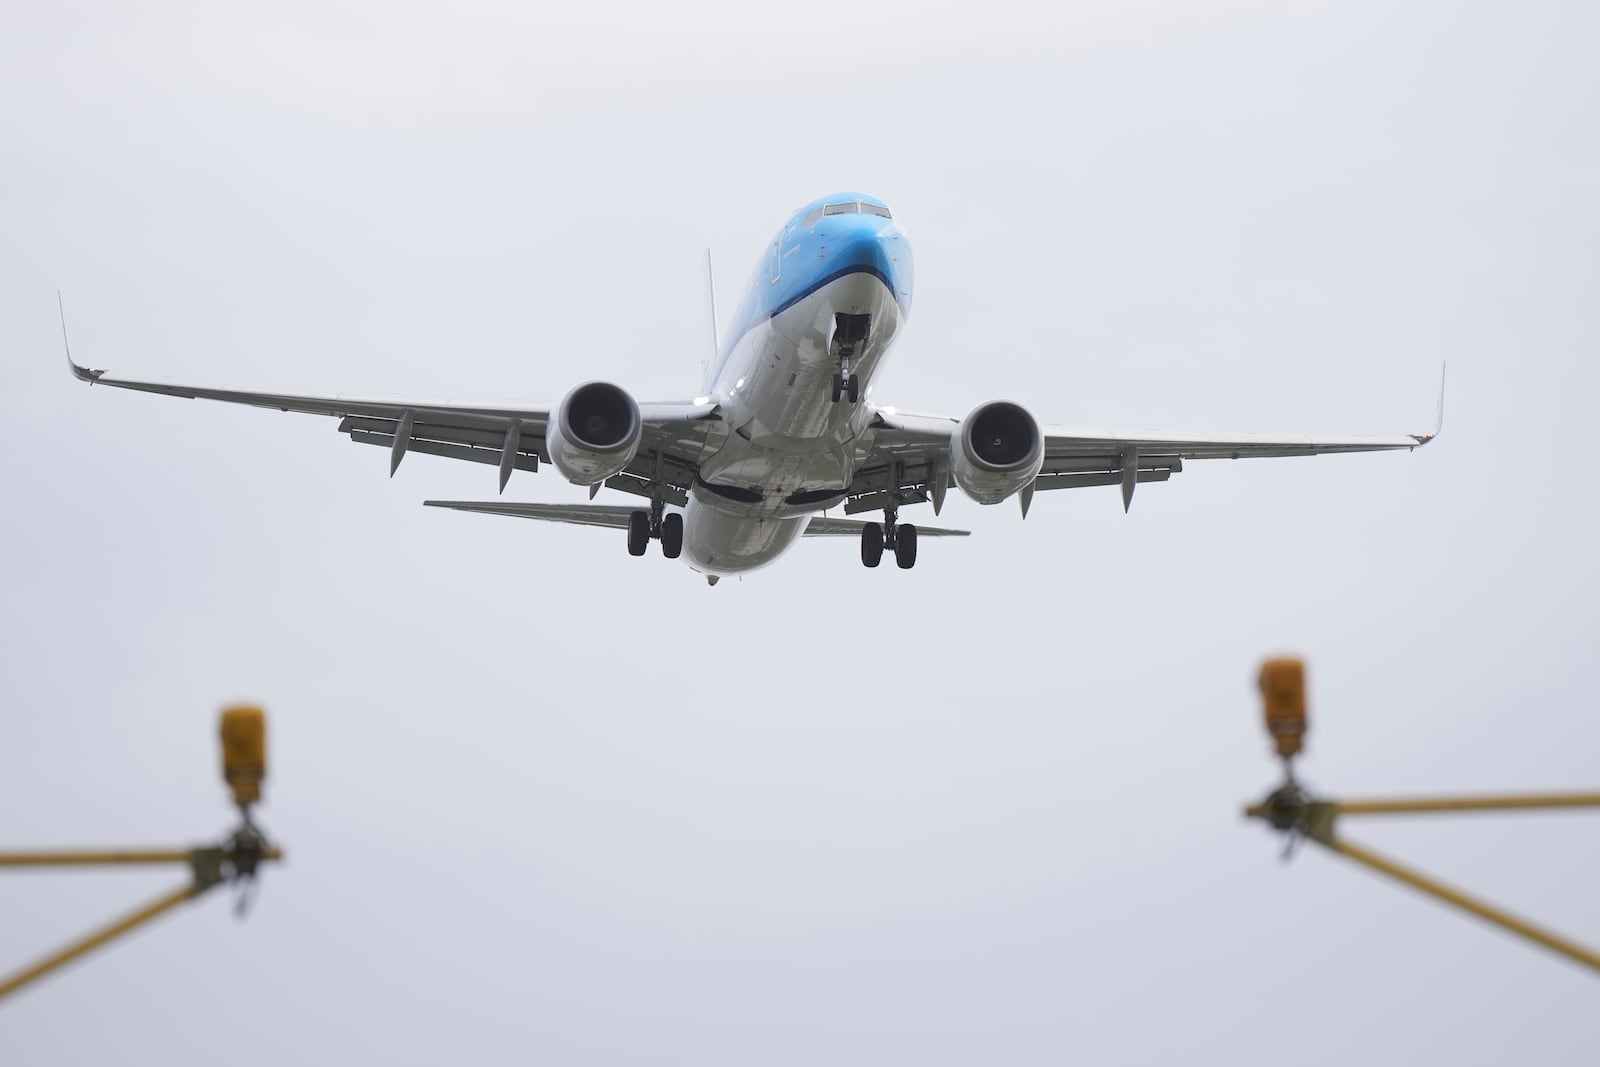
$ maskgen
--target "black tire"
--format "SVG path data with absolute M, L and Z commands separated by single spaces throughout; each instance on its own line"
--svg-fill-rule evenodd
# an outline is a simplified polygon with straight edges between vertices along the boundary
M 837 403 L 839 402 L 844 391 L 844 382 L 841 374 L 836 372 L 832 375 L 831 395 L 832 402 Z
M 650 539 L 649 518 L 646 512 L 637 510 L 630 513 L 628 528 L 628 550 L 630 555 L 637 557 L 645 554 Z
M 846 388 L 849 402 L 853 405 L 858 403 L 859 399 L 859 379 L 857 375 L 852 374 L 848 380 Z
M 663 555 L 667 558 L 672 559 L 678 558 L 682 550 L 684 530 L 683 523 L 683 515 L 676 513 L 664 515 L 660 535 Z
M 884 551 L 884 538 L 881 526 L 876 523 L 868 523 L 863 526 L 861 536 L 861 558 L 864 565 L 869 568 L 874 568 L 879 565 Z
M 911 569 L 915 564 L 917 556 L 917 531 L 915 526 L 910 524 L 900 524 L 896 530 L 895 554 L 897 566 L 901 569 Z

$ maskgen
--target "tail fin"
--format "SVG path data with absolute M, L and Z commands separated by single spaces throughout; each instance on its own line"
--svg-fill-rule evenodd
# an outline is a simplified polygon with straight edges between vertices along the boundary
M 720 330 L 716 299 L 714 273 L 711 250 L 708 246 L 706 253 L 709 304 L 710 308 L 710 321 L 712 336 L 712 346 L 709 354 L 702 364 L 702 377 L 720 351 Z

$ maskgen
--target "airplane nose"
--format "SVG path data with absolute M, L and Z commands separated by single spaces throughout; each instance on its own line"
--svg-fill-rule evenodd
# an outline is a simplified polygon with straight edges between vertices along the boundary
M 898 237 L 893 228 L 882 220 L 870 215 L 843 216 L 847 220 L 827 244 L 824 253 L 832 262 L 832 269 L 836 271 L 853 270 L 867 270 L 877 275 L 893 288 L 897 267 L 894 245 Z

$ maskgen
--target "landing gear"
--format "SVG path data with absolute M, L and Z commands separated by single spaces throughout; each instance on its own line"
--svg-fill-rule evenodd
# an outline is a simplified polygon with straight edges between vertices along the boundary
M 900 526 L 896 532 L 895 543 L 895 554 L 897 566 L 901 569 L 910 569 L 915 565 L 917 554 L 917 528 L 911 524 L 905 524 Z
M 884 532 L 878 523 L 867 523 L 862 527 L 861 544 L 861 556 L 863 564 L 870 569 L 879 566 L 885 547 Z
M 834 403 L 838 403 L 843 398 L 847 398 L 852 405 L 859 401 L 859 379 L 857 375 L 848 373 L 848 360 L 841 362 L 841 371 L 832 376 L 831 398 Z
M 839 358 L 839 371 L 832 376 L 831 400 L 835 404 L 846 398 L 852 404 L 859 403 L 860 391 L 859 377 L 851 372 L 850 365 L 851 359 L 866 342 L 870 331 L 871 315 L 839 313 L 836 317 L 831 346 Z
M 897 508 L 885 508 L 885 523 L 881 526 L 876 522 L 863 525 L 861 536 L 861 559 L 866 567 L 873 568 L 878 567 L 886 547 L 893 551 L 896 564 L 900 569 L 910 569 L 915 565 L 917 554 L 917 529 L 913 524 L 897 524 Z
M 683 523 L 683 518 L 681 514 L 674 513 L 665 516 L 662 521 L 660 535 L 663 555 L 667 558 L 672 559 L 678 558 L 682 551 L 684 530 Z
M 645 511 L 633 511 L 629 517 L 627 540 L 629 554 L 636 557 L 643 556 L 647 549 L 651 536 L 649 518 Z
M 678 558 L 682 552 L 684 532 L 683 516 L 677 513 L 665 514 L 663 504 L 659 501 L 652 501 L 651 511 L 637 510 L 629 514 L 627 543 L 629 554 L 637 557 L 646 554 L 650 540 L 658 538 L 661 542 L 663 555 L 668 559 Z

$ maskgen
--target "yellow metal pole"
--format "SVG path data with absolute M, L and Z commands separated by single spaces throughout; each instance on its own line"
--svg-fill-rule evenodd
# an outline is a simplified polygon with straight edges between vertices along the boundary
M 39 978 L 155 918 L 176 906 L 189 900 L 205 891 L 210 886 L 191 884 L 169 893 L 148 905 L 0 983 L 0 1000 Z
M 1465 797 L 1392 799 L 1328 802 L 1335 815 L 1434 813 L 1555 809 L 1567 808 L 1600 807 L 1600 793 L 1577 793 L 1569 794 L 1513 795 Z
M 10 852 L 0 854 L 0 867 L 64 866 L 85 865 L 129 865 L 174 863 L 187 864 L 192 862 L 195 854 L 193 850 L 109 850 L 99 851 Z M 274 846 L 262 850 L 260 858 L 264 860 L 281 860 L 281 851 Z
M 1600 955 L 1550 932 L 1526 922 L 1362 847 L 1328 834 L 1313 834 L 1312 838 L 1332 850 L 1494 924 L 1512 933 L 1535 942 L 1600 973 Z

